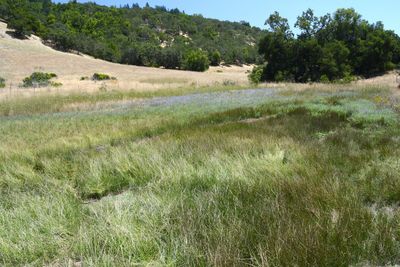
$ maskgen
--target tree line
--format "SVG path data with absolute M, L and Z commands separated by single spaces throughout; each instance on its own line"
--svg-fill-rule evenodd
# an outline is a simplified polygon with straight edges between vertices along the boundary
M 309 9 L 299 16 L 295 25 L 300 31 L 296 38 L 290 28 L 287 19 L 280 16 L 278 12 L 273 13 L 266 21 L 269 30 L 259 43 L 259 52 L 264 58 L 264 64 L 254 69 L 250 76 L 253 81 L 287 81 L 302 82 L 319 81 L 323 82 L 340 80 L 349 81 L 361 76 L 366 78 L 384 73 L 397 67 L 400 62 L 400 37 L 392 31 L 385 30 L 382 21 L 372 24 L 365 20 L 353 9 L 338 9 L 333 15 L 329 14 L 319 17 L 315 16 L 313 10 Z
M 49 44 L 60 50 L 75 50 L 95 57 L 113 62 L 136 65 L 158 67 L 162 66 L 171 69 L 184 68 L 196 65 L 189 62 L 191 58 L 202 59 L 201 65 L 218 65 L 222 62 L 229 64 L 249 64 L 259 62 L 261 58 L 257 50 L 257 45 L 263 34 L 263 30 L 251 26 L 246 22 L 230 22 L 204 18 L 200 15 L 188 15 L 178 9 L 169 10 L 162 6 L 151 7 L 147 4 L 143 8 L 136 4 L 114 7 L 103 6 L 92 3 L 79 3 L 74 1 L 64 4 L 56 4 L 48 0 L 0 0 L 0 18 L 6 20 L 10 28 L 15 29 L 15 34 L 21 37 L 28 36 L 33 33 L 39 36 Z

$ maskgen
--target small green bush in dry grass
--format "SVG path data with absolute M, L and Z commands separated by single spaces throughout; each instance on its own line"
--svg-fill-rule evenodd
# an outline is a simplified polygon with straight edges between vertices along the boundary
M 210 61 L 209 61 L 207 53 L 201 50 L 194 50 L 187 53 L 184 58 L 183 64 L 183 69 L 191 71 L 203 72 L 209 69 L 209 67 Z
M 6 86 L 5 81 L 5 79 L 1 77 L 0 78 L 0 88 L 4 88 Z
M 251 83 L 255 84 L 259 84 L 261 82 L 263 74 L 264 69 L 264 65 L 260 65 L 262 66 L 257 66 L 253 68 L 253 70 L 249 73 L 248 78 Z
M 223 82 L 223 86 L 233 86 L 237 85 L 237 82 L 230 80 L 224 80 Z
M 116 78 L 111 76 L 107 74 L 99 73 L 94 73 L 92 77 L 92 80 L 97 81 L 114 80 L 116 80 Z
M 50 81 L 52 79 L 57 77 L 57 75 L 53 73 L 33 72 L 30 76 L 23 79 L 23 87 L 40 87 L 53 86 L 57 87 L 63 85 L 60 83 L 58 83 Z

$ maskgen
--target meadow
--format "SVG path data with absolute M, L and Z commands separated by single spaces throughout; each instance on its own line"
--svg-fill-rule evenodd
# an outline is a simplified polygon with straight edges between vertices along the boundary
M 320 86 L 309 90 L 275 89 L 206 88 L 180 91 L 180 89 L 144 94 L 129 91 L 59 96 L 40 95 L 28 98 L 2 99 L 0 109 L 0 265 L 5 266 L 363 266 L 395 264 L 400 262 L 400 156 L 399 102 L 386 87 L 373 85 Z

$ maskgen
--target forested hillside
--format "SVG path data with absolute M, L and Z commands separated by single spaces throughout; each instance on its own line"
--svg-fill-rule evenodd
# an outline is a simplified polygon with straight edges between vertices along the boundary
M 204 60 L 206 64 L 217 65 L 221 62 L 232 64 L 255 63 L 260 57 L 257 52 L 257 45 L 263 34 L 259 28 L 252 27 L 246 22 L 228 22 L 205 18 L 200 15 L 188 15 L 178 9 L 168 10 L 162 6 L 152 7 L 148 6 L 142 7 L 136 4 L 119 7 L 113 7 L 101 6 L 94 3 L 79 3 L 72 1 L 66 4 L 56 4 L 48 0 L 0 0 L 0 18 L 4 19 L 19 37 L 27 36 L 33 33 L 39 36 L 57 49 L 64 50 L 76 50 L 98 58 L 120 63 L 147 66 L 163 66 L 167 68 L 184 68 L 194 66 L 186 60 L 197 59 Z
M 339 9 L 334 13 L 319 17 L 315 16 L 313 11 L 309 9 L 299 16 L 295 25 L 301 32 L 296 38 L 289 26 L 288 20 L 282 17 L 276 12 L 267 19 L 266 24 L 270 29 L 260 43 L 260 53 L 264 56 L 265 64 L 255 69 L 250 77 L 255 81 L 263 80 L 304 82 L 313 81 L 335 81 L 339 80 L 350 81 L 359 76 L 366 78 L 382 74 L 399 66 L 400 60 L 400 37 L 392 31 L 386 30 L 382 22 L 371 23 L 367 21 L 353 9 Z

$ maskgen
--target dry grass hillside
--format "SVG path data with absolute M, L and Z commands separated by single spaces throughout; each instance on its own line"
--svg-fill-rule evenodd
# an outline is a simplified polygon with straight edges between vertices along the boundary
M 6 24 L 0 21 L 0 77 L 6 78 L 6 88 L 0 91 L 0 97 L 11 96 L 31 95 L 32 93 L 45 92 L 69 93 L 74 92 L 98 92 L 101 87 L 110 90 L 127 90 L 141 92 L 158 91 L 163 89 L 211 86 L 224 84 L 245 86 L 249 84 L 247 76 L 252 66 L 211 67 L 208 71 L 203 73 L 186 71 L 172 70 L 117 64 L 93 58 L 89 56 L 57 51 L 43 44 L 39 38 L 33 35 L 29 39 L 21 40 L 14 38 L 10 35 Z M 23 79 L 35 71 L 53 72 L 58 75 L 57 82 L 64 84 L 59 88 L 46 88 L 36 89 L 19 87 Z M 390 87 L 396 94 L 400 93 L 397 88 L 396 73 L 391 73 L 386 75 L 357 82 L 351 86 L 377 85 Z M 325 88 L 329 90 L 337 85 L 305 84 L 268 84 L 264 87 L 288 87 L 295 90 L 300 90 L 312 88 Z M 96 72 L 108 74 L 117 78 L 115 81 L 99 82 L 88 80 L 81 81 L 81 77 L 90 77 Z
M 91 76 L 96 72 L 105 73 L 117 77 L 117 81 L 106 82 L 106 86 L 111 89 L 118 89 L 153 90 L 165 88 L 172 88 L 184 86 L 203 86 L 227 83 L 243 84 L 247 83 L 247 71 L 251 69 L 251 66 L 237 67 L 212 67 L 209 71 L 202 73 L 133 66 L 112 63 L 92 58 L 88 56 L 61 52 L 53 49 L 42 44 L 41 40 L 37 37 L 33 36 L 26 40 L 20 40 L 12 37 L 7 33 L 8 29 L 6 23 L 0 22 L 0 58 L 2 62 L 0 65 L 0 76 L 3 76 L 7 81 L 7 88 L 10 89 L 10 84 L 16 91 L 23 78 L 35 71 L 55 72 L 58 76 L 57 81 L 62 83 L 63 85 L 59 90 L 97 91 L 103 83 L 88 81 L 79 81 L 82 76 Z

